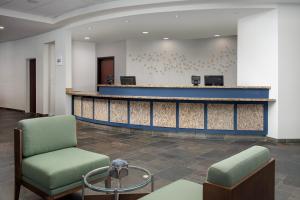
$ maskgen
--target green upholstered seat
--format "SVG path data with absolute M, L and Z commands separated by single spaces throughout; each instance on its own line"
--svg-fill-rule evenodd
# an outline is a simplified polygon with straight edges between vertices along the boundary
M 81 180 L 82 176 L 94 169 L 110 165 L 110 160 L 108 156 L 91 152 L 76 148 L 77 143 L 76 132 L 76 120 L 74 116 L 56 116 L 52 117 L 48 117 L 29 119 L 23 120 L 19 122 L 20 127 L 22 130 L 23 153 L 22 166 L 22 179 L 23 181 L 32 185 L 51 196 L 61 193 L 79 186 L 81 185 Z M 107 176 L 107 172 L 95 176 L 94 178 L 103 178 Z
M 177 181 L 172 183 L 164 187 L 159 189 L 154 192 L 139 199 L 140 200 L 202 200 L 203 198 L 202 189 L 203 191 L 202 185 L 192 182 L 185 180 L 179 180 Z
M 214 184 L 226 187 L 232 187 L 238 183 L 244 178 L 250 175 L 257 170 L 267 163 L 270 159 L 270 153 L 268 149 L 264 147 L 258 146 L 253 146 L 253 147 L 217 163 L 213 164 L 208 170 L 207 181 Z
M 73 147 L 77 145 L 76 132 L 76 120 L 74 116 L 56 116 L 52 117 L 47 117 L 23 120 L 18 123 L 23 131 L 23 156 L 26 157 L 57 150 L 70 147 Z
M 68 148 L 32 156 L 22 160 L 22 170 L 23 180 L 31 183 L 37 186 L 44 191 L 46 189 L 48 193 L 52 190 L 72 184 L 80 181 L 83 175 L 94 169 L 106 166 L 108 166 L 110 163 L 109 157 L 99 154 L 87 151 L 77 148 Z

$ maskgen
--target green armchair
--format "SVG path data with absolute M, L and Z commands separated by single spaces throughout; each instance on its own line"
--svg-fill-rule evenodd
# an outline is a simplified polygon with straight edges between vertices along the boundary
M 185 180 L 179 180 L 168 185 L 158 190 L 139 199 L 140 200 L 274 200 L 275 190 L 275 160 L 270 157 L 270 153 L 267 148 L 259 146 L 254 146 L 242 152 L 224 160 L 214 164 L 208 169 L 207 180 L 203 185 Z
M 19 199 L 20 188 L 22 185 L 45 199 L 52 200 L 73 193 L 81 188 L 81 179 L 84 174 L 94 169 L 110 165 L 110 160 L 108 156 L 87 151 L 77 148 L 76 125 L 76 120 L 74 116 L 55 116 L 53 117 L 47 117 L 23 120 L 19 122 L 20 128 L 16 129 L 14 133 L 15 165 L 15 200 Z M 92 178 L 96 180 L 105 178 L 108 175 L 104 173 Z

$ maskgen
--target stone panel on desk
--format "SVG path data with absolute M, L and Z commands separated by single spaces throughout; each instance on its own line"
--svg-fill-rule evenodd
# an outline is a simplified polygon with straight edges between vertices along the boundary
M 204 104 L 200 103 L 180 103 L 179 106 L 179 127 L 182 128 L 189 128 L 204 129 Z
M 74 105 L 73 103 L 74 109 L 73 107 L 74 111 L 74 115 L 77 116 L 81 117 L 81 113 L 82 115 L 81 111 L 82 107 L 81 109 L 81 97 L 74 97 Z
M 94 118 L 95 120 L 108 121 L 108 100 L 104 99 L 95 99 L 94 102 Z
M 208 113 L 207 125 L 208 129 L 221 130 L 234 130 L 234 105 L 232 104 L 208 104 L 207 107 L 207 115 Z
M 262 104 L 238 104 L 237 107 L 237 129 L 240 130 L 263 130 L 264 126 L 264 109 Z
M 111 122 L 122 123 L 128 123 L 128 110 L 127 101 L 121 100 L 111 100 L 110 103 L 110 120 Z
M 82 117 L 90 119 L 93 119 L 93 99 L 91 98 L 82 98 Z
M 140 101 L 131 101 L 130 104 L 130 124 L 141 125 L 145 125 L 150 126 L 150 102 Z
M 153 105 L 153 126 L 164 127 L 170 127 L 175 128 L 176 126 L 176 103 L 174 102 L 154 102 Z

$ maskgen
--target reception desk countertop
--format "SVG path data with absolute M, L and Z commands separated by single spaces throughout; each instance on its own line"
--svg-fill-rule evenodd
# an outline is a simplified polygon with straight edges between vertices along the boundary
M 207 98 L 187 97 L 171 97 L 151 96 L 140 96 L 112 95 L 104 95 L 97 92 L 76 91 L 69 91 L 65 92 L 70 95 L 77 96 L 96 97 L 108 98 L 125 99 L 140 99 L 159 100 L 175 100 L 194 101 L 241 101 L 246 102 L 244 101 L 253 102 L 275 102 L 275 99 L 263 98 Z M 224 88 L 222 87 L 221 87 L 219 88 Z
M 211 88 L 230 89 L 267 89 L 271 89 L 271 87 L 269 86 L 205 86 L 201 85 L 197 86 L 189 85 L 166 85 L 150 84 L 132 85 L 124 85 L 116 84 L 112 85 L 104 84 L 98 84 L 97 87 L 113 87 L 132 88 L 209 88 L 207 89 Z

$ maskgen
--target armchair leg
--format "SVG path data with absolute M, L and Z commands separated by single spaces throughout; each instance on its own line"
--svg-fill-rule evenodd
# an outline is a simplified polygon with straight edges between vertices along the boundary
M 15 181 L 14 194 L 14 200 L 19 200 L 20 189 L 21 187 L 20 183 L 16 182 Z
M 111 188 L 111 178 L 109 175 L 105 180 L 105 187 L 107 188 Z M 107 194 L 109 194 L 108 192 Z
M 110 188 L 111 186 L 111 177 L 107 177 L 105 180 L 105 186 L 106 188 Z

